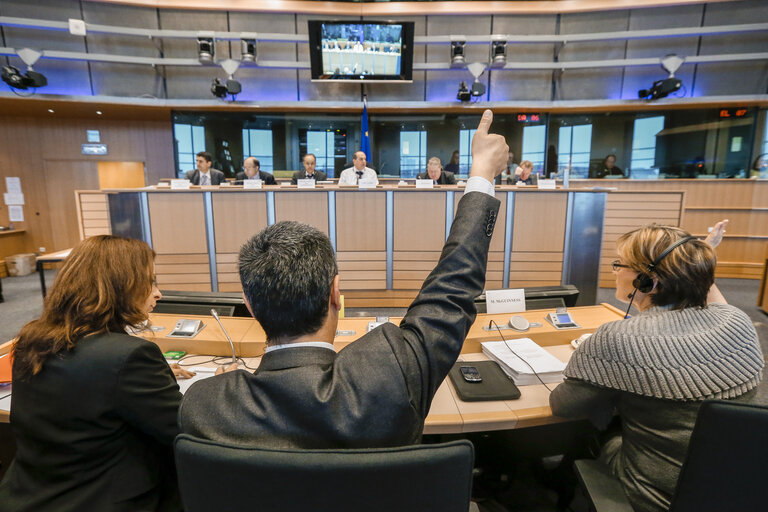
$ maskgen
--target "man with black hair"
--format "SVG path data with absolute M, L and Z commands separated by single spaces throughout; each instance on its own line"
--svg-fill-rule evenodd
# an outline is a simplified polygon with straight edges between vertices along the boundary
M 182 431 L 201 438 L 270 448 L 329 448 L 384 447 L 418 443 L 432 398 L 459 355 L 464 340 L 476 316 L 474 300 L 484 288 L 488 249 L 500 203 L 494 196 L 493 179 L 506 165 L 508 148 L 502 136 L 488 133 L 493 115 L 489 109 L 483 115 L 472 143 L 473 162 L 470 176 L 438 264 L 426 280 L 399 326 L 386 322 L 336 353 L 333 344 L 341 307 L 339 275 L 329 237 L 309 226 L 293 222 L 276 223 L 256 235 L 241 248 L 239 266 L 246 304 L 267 333 L 267 347 L 258 369 L 252 374 L 240 369 L 192 384 L 185 396 L 178 416 Z
M 192 185 L 218 185 L 225 181 L 225 177 L 222 171 L 212 168 L 212 155 L 204 150 L 196 154 L 196 163 L 197 169 L 187 172 L 185 177 L 190 181 Z

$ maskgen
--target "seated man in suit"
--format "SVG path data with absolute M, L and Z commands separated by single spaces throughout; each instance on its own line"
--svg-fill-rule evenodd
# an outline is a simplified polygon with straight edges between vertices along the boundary
M 458 357 L 465 338 L 477 315 L 474 300 L 484 288 L 488 251 L 500 203 L 494 196 L 493 179 L 505 166 L 508 148 L 502 136 L 487 133 L 494 115 L 486 109 L 472 142 L 473 163 L 470 176 L 438 264 L 429 276 L 399 326 L 392 323 L 383 324 L 336 353 L 333 344 L 341 306 L 339 274 L 329 237 L 316 229 L 296 222 L 279 222 L 257 234 L 240 249 L 239 267 L 246 303 L 267 334 L 267 347 L 258 369 L 253 373 L 231 367 L 229 372 L 194 383 L 184 396 L 179 415 L 181 431 L 201 438 L 271 448 L 340 448 L 396 446 L 418 443 L 433 396 Z
M 212 168 L 212 157 L 210 153 L 203 151 L 196 154 L 196 160 L 197 169 L 187 172 L 185 177 L 190 181 L 192 185 L 219 185 L 226 180 L 223 171 Z
M 377 185 L 378 183 L 377 173 L 371 168 L 367 167 L 367 155 L 362 151 L 358 151 L 354 153 L 353 160 L 353 166 L 342 171 L 338 184 L 341 185 L 357 185 L 359 179 L 373 179 Z
M 260 161 L 254 157 L 249 157 L 244 160 L 243 165 L 244 171 L 236 174 L 236 181 L 240 184 L 245 180 L 249 179 L 258 180 L 262 180 L 265 185 L 277 185 L 273 175 L 269 173 L 260 170 Z
M 315 171 L 316 159 L 315 155 L 311 153 L 307 153 L 302 160 L 302 162 L 304 169 L 294 172 L 290 183 L 296 186 L 298 179 L 314 179 L 317 181 L 323 181 L 327 179 L 326 174 L 321 171 Z
M 431 157 L 427 164 L 427 171 L 418 175 L 416 179 L 432 179 L 435 184 L 448 184 L 452 185 L 457 183 L 453 173 L 443 170 L 442 167 L 441 160 L 437 157 Z

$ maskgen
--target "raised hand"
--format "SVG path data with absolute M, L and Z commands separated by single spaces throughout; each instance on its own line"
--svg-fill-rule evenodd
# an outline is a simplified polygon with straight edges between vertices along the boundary
M 716 223 L 712 230 L 704 240 L 708 244 L 715 248 L 719 245 L 723 238 L 729 219 L 725 219 Z
M 470 173 L 470 177 L 475 176 L 480 176 L 493 183 L 496 176 L 506 169 L 508 157 L 509 148 L 503 136 L 496 134 L 489 134 L 488 131 L 491 125 L 493 118 L 493 114 L 491 110 L 485 110 L 472 140 L 472 165 Z

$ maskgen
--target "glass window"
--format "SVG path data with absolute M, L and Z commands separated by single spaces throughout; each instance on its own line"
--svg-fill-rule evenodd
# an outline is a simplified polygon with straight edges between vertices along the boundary
M 266 129 L 242 129 L 243 143 L 243 148 L 244 158 L 251 157 L 255 157 L 260 162 L 260 170 L 272 173 L 274 169 L 272 130 Z
M 426 169 L 427 150 L 426 145 L 426 130 L 418 131 L 400 131 L 400 178 L 415 178 L 418 174 Z
M 196 155 L 198 152 L 205 151 L 205 138 L 204 127 L 190 124 L 174 124 L 174 135 L 177 151 L 178 158 L 177 177 L 183 178 L 186 172 L 196 168 Z
M 761 154 L 763 154 L 768 153 L 768 114 L 766 114 L 766 120 L 764 129 L 763 134 L 763 141 Z
M 477 129 L 460 129 L 460 143 L 459 150 L 460 154 L 459 159 L 459 175 L 468 175 L 472 164 L 471 147 L 471 142 Z
M 636 119 L 634 125 L 631 160 L 630 167 L 632 177 L 638 179 L 658 177 L 658 170 L 656 167 L 656 154 L 657 134 L 664 129 L 665 116 L 656 116 Z
M 561 170 L 570 167 L 570 177 L 577 178 L 587 178 L 589 173 L 590 156 L 591 152 L 592 124 L 584 124 L 586 125 L 566 126 L 559 127 L 558 162 L 558 169 Z
M 523 129 L 522 160 L 528 160 L 532 162 L 534 166 L 534 172 L 543 173 L 544 160 L 546 140 L 546 125 L 536 125 L 534 126 L 525 126 Z

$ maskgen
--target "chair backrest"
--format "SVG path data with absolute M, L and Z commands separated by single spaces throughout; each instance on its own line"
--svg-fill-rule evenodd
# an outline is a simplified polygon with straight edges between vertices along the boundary
M 702 404 L 691 437 L 687 454 L 670 508 L 670 512 L 701 512 L 731 510 L 735 511 L 764 510 L 768 503 L 768 487 L 762 472 L 768 460 L 768 407 L 730 401 L 709 401 Z
M 199 439 L 183 434 L 175 439 L 175 454 L 181 495 L 185 512 L 244 509 L 258 511 L 300 511 L 327 512 L 360 511 L 467 512 L 470 500 L 474 452 L 472 444 L 465 440 L 439 444 L 377 449 L 303 450 L 277 450 L 228 445 Z

